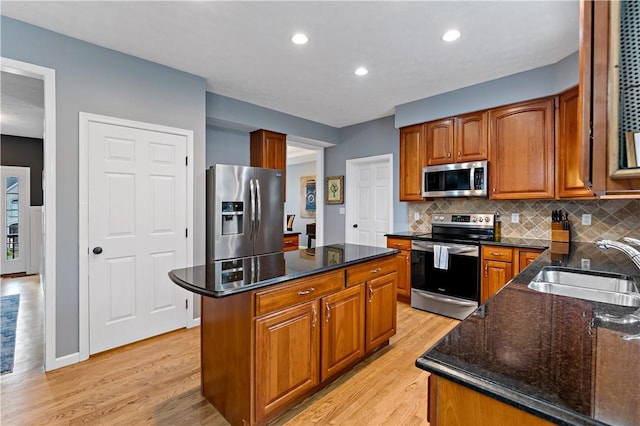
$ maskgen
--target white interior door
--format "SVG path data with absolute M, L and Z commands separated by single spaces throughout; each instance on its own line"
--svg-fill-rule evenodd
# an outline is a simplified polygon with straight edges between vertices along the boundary
M 186 136 L 91 121 L 88 126 L 88 226 L 89 260 L 88 264 L 90 325 L 89 352 L 92 354 L 186 326 L 186 291 L 169 281 L 168 271 L 185 266 L 187 253 L 186 222 L 187 183 L 186 176 Z
M 382 156 L 347 161 L 347 174 L 345 178 L 347 187 L 346 206 L 346 228 L 345 232 L 346 242 L 357 244 L 382 247 L 386 247 L 386 239 L 385 234 L 391 231 L 392 217 L 392 157 Z
M 4 274 L 25 273 L 29 265 L 30 247 L 30 235 L 29 231 L 30 217 L 30 167 L 0 166 L 1 174 L 2 200 L 1 209 L 3 213 L 2 218 L 2 235 L 3 247 L 0 273 Z

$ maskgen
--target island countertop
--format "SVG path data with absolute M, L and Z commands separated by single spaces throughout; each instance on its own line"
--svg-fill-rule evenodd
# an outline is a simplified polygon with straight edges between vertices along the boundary
M 173 270 L 169 272 L 170 279 L 178 285 L 188 290 L 201 295 L 217 298 L 223 297 L 324 272 L 398 253 L 398 250 L 385 248 L 352 244 L 336 244 L 327 246 L 232 259 L 213 262 L 209 264 Z
M 632 276 L 640 283 L 638 271 L 628 257 L 618 251 L 598 249 L 594 243 L 571 243 L 569 253 L 559 254 L 547 250 L 500 291 L 416 361 L 418 367 L 550 421 L 561 424 L 640 424 L 640 370 L 637 364 L 640 354 L 640 340 L 622 340 L 622 336 L 640 333 L 640 324 L 617 325 L 599 320 L 599 314 L 621 315 L 633 312 L 636 308 L 630 308 L 543 293 L 529 289 L 527 285 L 542 267 L 552 265 L 580 269 L 587 258 L 592 270 L 623 273 Z

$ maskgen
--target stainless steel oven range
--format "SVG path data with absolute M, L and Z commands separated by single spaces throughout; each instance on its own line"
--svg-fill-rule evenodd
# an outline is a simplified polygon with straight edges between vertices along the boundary
M 415 238 L 412 242 L 411 263 L 411 306 L 415 308 L 459 319 L 464 319 L 478 308 L 480 296 L 480 241 L 494 241 L 494 214 L 463 214 L 437 213 L 432 216 L 432 234 Z

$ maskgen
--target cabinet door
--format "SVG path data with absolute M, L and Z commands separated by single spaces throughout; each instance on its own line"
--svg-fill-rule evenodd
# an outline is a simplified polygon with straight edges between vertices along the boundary
M 385 342 L 396 333 L 396 288 L 397 274 L 394 272 L 375 279 L 371 280 L 366 283 L 366 329 L 365 336 L 366 340 L 365 351 L 368 352 L 378 346 Z
M 454 145 L 454 120 L 450 118 L 442 120 L 426 123 L 425 127 L 426 131 L 427 161 L 428 165 L 446 164 L 455 162 L 452 153 Z
M 403 250 L 398 254 L 396 255 L 397 265 L 397 296 L 401 296 L 410 297 L 411 291 L 411 273 L 410 269 L 411 265 L 411 252 L 408 250 Z
M 258 130 L 250 133 L 250 165 L 253 167 L 258 167 L 283 170 L 283 188 L 286 201 L 286 153 L 287 147 L 285 134 L 278 133 L 265 130 Z
M 517 270 L 514 270 L 514 275 L 520 272 L 535 260 L 540 254 L 543 250 L 525 249 L 516 249 L 517 257 L 518 259 Z
M 357 361 L 364 356 L 364 339 L 365 297 L 364 284 L 360 284 L 321 299 L 321 344 L 322 348 L 321 365 L 321 380 L 324 381 Z
M 482 292 L 482 298 L 481 303 L 483 303 L 503 287 L 506 283 L 512 279 L 512 262 L 505 262 L 490 260 L 483 260 L 483 273 L 481 281 Z
M 582 142 L 579 138 L 579 111 L 580 105 L 577 86 L 563 93 L 559 97 L 557 147 L 557 194 L 559 198 L 582 197 L 593 197 L 593 193 L 586 186 L 581 178 L 581 168 L 583 156 L 583 149 Z
M 554 197 L 554 105 L 553 98 L 545 99 L 498 108 L 489 111 L 489 148 L 491 199 L 537 199 Z
M 426 164 L 426 150 L 424 132 L 424 126 L 422 124 L 406 127 L 400 129 L 400 150 L 399 179 L 400 180 L 399 197 L 400 201 L 422 201 L 422 169 Z
M 319 383 L 319 345 L 320 337 L 318 311 L 318 300 L 309 302 L 286 309 L 256 320 L 256 419 L 262 419 L 281 408 Z
M 487 159 L 488 134 L 487 117 L 487 111 L 484 112 L 474 113 L 461 116 L 456 119 L 455 136 L 455 162 L 461 162 L 478 161 Z

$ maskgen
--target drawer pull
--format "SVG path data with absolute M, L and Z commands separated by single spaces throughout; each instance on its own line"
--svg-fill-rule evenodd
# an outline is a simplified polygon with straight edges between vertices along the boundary
M 379 268 L 377 268 L 373 270 L 370 270 L 370 273 L 374 273 L 374 274 L 379 272 L 383 269 Z
M 395 243 L 394 245 L 398 247 L 404 246 L 403 245 L 403 243 Z
M 503 256 L 503 253 L 491 252 L 490 254 L 494 256 Z
M 316 288 L 312 287 L 308 289 L 303 291 L 299 291 L 296 293 L 300 296 L 308 295 L 309 294 L 316 290 L 314 289 Z

